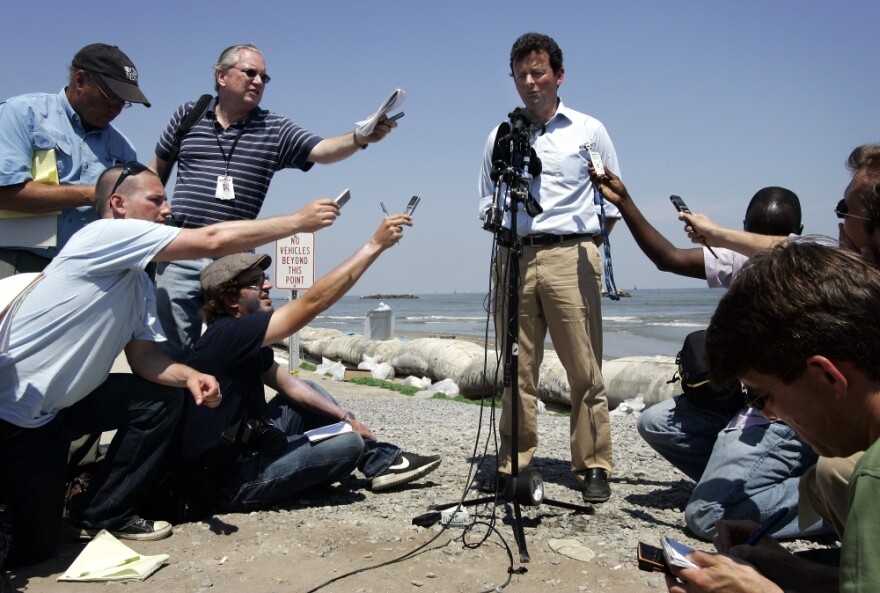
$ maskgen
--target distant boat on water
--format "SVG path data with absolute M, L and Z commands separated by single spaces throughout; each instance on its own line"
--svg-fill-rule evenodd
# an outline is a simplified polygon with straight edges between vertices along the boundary
M 362 295 L 360 299 L 384 300 L 405 299 L 419 299 L 420 297 L 416 295 L 412 294 L 372 294 L 370 295 Z

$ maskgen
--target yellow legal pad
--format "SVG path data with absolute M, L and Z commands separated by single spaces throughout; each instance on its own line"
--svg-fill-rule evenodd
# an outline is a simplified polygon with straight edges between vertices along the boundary
M 57 245 L 57 212 L 42 214 L 36 214 L 6 210 L 0 210 L 0 245 L 24 247 L 53 247 Z M 59 185 L 59 178 L 57 168 L 55 148 L 38 150 L 34 153 L 31 170 L 32 179 L 36 182 L 51 185 Z
M 58 577 L 57 581 L 107 581 L 144 580 L 161 567 L 163 563 L 169 559 L 169 554 L 150 555 L 140 555 L 121 542 L 106 530 L 101 530 L 78 556 L 64 574 Z

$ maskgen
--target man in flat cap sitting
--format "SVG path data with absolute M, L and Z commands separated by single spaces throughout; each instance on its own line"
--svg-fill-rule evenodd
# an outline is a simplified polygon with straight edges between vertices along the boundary
M 408 215 L 385 218 L 371 240 L 351 257 L 315 283 L 303 296 L 274 311 L 269 293 L 270 284 L 264 270 L 272 263 L 269 255 L 241 253 L 218 259 L 200 273 L 205 303 L 200 312 L 208 327 L 187 361 L 191 367 L 218 377 L 225 399 L 215 410 L 186 404 L 182 434 L 183 456 L 191 461 L 199 459 L 224 472 L 217 479 L 219 490 L 214 492 L 223 511 L 252 511 L 278 504 L 313 486 L 332 483 L 358 469 L 371 481 L 372 491 L 382 491 L 408 483 L 434 471 L 441 463 L 440 455 L 424 456 L 402 451 L 396 445 L 378 441 L 369 428 L 343 407 L 318 384 L 293 377 L 275 361 L 271 345 L 291 336 L 342 297 L 382 252 L 401 239 L 401 224 L 411 224 Z M 318 442 L 310 442 L 306 430 L 345 422 L 352 430 Z M 270 402 L 266 401 L 264 384 L 279 393 Z

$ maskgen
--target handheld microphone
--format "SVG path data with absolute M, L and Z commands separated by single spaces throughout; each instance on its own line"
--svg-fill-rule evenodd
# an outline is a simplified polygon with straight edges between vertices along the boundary
M 513 130 L 514 133 L 522 133 L 528 131 L 532 124 L 532 122 L 525 109 L 521 107 L 517 107 L 510 113 L 508 115 L 512 122 Z

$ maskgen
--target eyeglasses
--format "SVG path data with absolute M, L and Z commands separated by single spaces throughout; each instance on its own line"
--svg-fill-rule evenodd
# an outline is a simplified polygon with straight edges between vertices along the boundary
M 267 73 L 263 72 L 262 73 L 257 70 L 253 68 L 243 69 L 244 68 L 234 67 L 244 73 L 248 78 L 253 79 L 259 75 L 262 80 L 263 84 L 267 84 L 271 81 L 271 77 Z
M 747 406 L 760 411 L 764 408 L 769 398 L 768 395 L 759 393 L 750 389 L 740 381 L 744 401 Z
M 128 161 L 123 164 L 122 172 L 113 187 L 109 195 L 113 195 L 127 177 L 138 175 L 148 169 L 146 166 L 137 161 Z
M 101 86 L 97 81 L 92 73 L 89 73 L 89 77 L 92 84 L 104 97 L 111 108 L 116 109 L 116 108 L 127 109 L 131 107 L 132 103 L 119 97 L 111 98 L 109 94 Z
M 863 220 L 870 222 L 873 220 L 867 217 L 851 214 L 848 211 L 848 207 L 846 203 L 845 199 L 841 199 L 838 204 L 835 210 L 836 214 L 839 219 L 843 219 L 847 217 Z
M 240 289 L 248 289 L 260 291 L 269 278 L 268 274 L 262 273 L 238 285 Z

